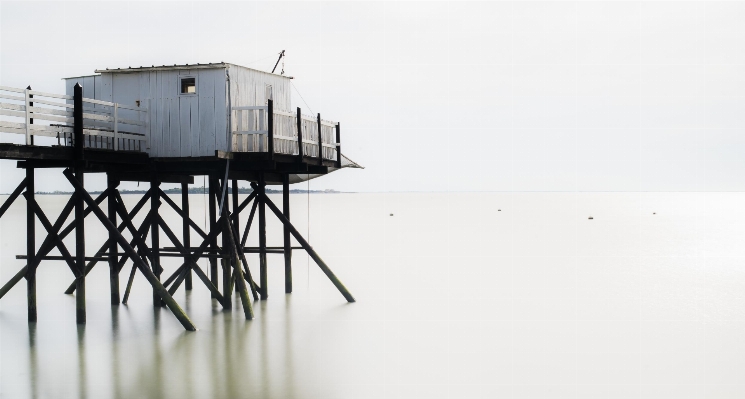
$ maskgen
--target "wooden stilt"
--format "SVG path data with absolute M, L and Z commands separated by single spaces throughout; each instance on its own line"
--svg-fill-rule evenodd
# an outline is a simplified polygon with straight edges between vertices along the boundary
M 108 231 L 115 231 L 116 238 L 122 248 L 131 258 L 149 282 L 155 289 L 172 312 L 186 329 L 194 332 L 196 328 L 186 314 L 162 285 L 155 275 L 139 256 L 135 250 L 108 219 L 105 214 L 98 206 L 90 196 L 74 178 L 69 170 L 65 170 L 64 174 L 71 183 L 82 196 L 85 202 L 91 207 L 93 212 Z
M 249 320 L 253 319 L 253 313 L 252 306 L 250 301 L 241 266 L 237 263 L 238 251 L 236 243 L 236 239 L 233 233 L 233 228 L 230 222 L 227 218 L 223 218 L 223 235 L 227 236 L 231 251 L 231 257 L 233 260 L 232 264 L 234 265 L 235 277 L 236 275 L 235 281 L 237 285 L 237 289 L 240 296 L 245 318 Z
M 118 253 L 118 246 L 113 234 L 109 232 L 109 252 L 108 256 L 109 266 L 110 283 L 111 305 L 117 305 L 120 303 L 119 280 Z M 115 196 L 109 194 L 108 203 L 108 213 L 109 219 L 115 226 L 117 223 L 117 206 Z M 111 176 L 107 176 L 107 184 L 110 191 L 117 189 L 119 182 L 111 178 Z
M 229 249 L 229 237 L 223 231 L 222 238 L 222 257 L 221 261 L 223 277 L 223 295 L 226 299 L 226 309 L 232 309 L 232 302 L 231 298 L 232 294 L 231 277 L 232 274 L 231 269 L 231 259 Z M 222 212 L 221 216 L 223 219 L 227 219 L 229 214 L 230 202 L 228 198 L 221 198 Z M 228 179 L 223 179 L 221 184 L 227 186 L 228 182 Z M 218 227 L 222 230 L 222 225 Z M 222 190 L 228 189 L 226 187 Z
M 84 150 L 82 86 L 79 84 L 74 85 L 74 108 L 73 112 L 74 128 L 75 165 L 74 176 L 77 198 L 75 206 L 76 259 L 76 264 L 79 270 L 84 270 L 85 266 L 85 241 L 84 218 L 85 204 L 83 198 L 83 192 L 85 192 L 84 177 Z M 85 273 L 82 273 L 76 277 L 76 320 L 78 324 L 86 324 L 85 290 Z
M 36 291 L 36 266 L 35 257 L 36 253 L 35 236 L 35 226 L 36 218 L 32 206 L 27 202 L 26 214 L 27 232 L 27 265 L 29 265 L 25 276 L 27 281 L 27 294 L 28 316 L 28 322 L 37 322 Z M 27 199 L 34 200 L 34 168 L 26 168 L 26 189 Z
M 255 199 L 252 206 L 246 225 L 241 242 L 241 246 L 245 246 L 247 240 L 251 225 L 255 215 L 258 204 L 258 200 Z
M 190 248 L 190 228 L 189 219 L 190 221 L 189 212 L 189 192 L 188 183 L 185 182 L 181 184 L 182 198 L 182 218 L 183 224 L 182 228 L 183 244 L 186 248 Z M 185 290 L 192 290 L 192 275 L 191 268 L 188 268 L 185 272 Z M 187 256 L 184 257 L 184 262 L 187 262 Z
M 291 258 L 292 258 L 291 235 L 289 228 L 284 225 L 284 250 L 285 272 L 285 293 L 292 293 L 292 263 Z M 286 219 L 290 221 L 290 198 L 289 179 L 289 175 L 285 174 L 283 177 L 283 213 Z
M 244 279 L 248 282 L 251 289 L 254 300 L 259 300 L 257 284 L 253 281 L 243 249 L 236 241 L 236 249 L 240 260 L 243 266 L 245 273 L 243 273 Z M 237 239 L 237 229 L 234 225 L 233 235 L 233 239 Z
M 267 282 L 268 278 L 267 273 L 266 242 L 266 233 L 265 196 L 265 183 L 263 174 L 261 174 L 258 186 L 258 194 L 257 198 L 259 211 L 259 241 L 260 273 L 261 299 L 265 301 L 268 297 L 268 289 Z
M 209 176 L 209 221 L 210 231 L 216 230 L 216 207 L 217 179 L 212 176 Z M 217 288 L 218 282 L 217 259 L 210 258 L 209 262 L 210 264 L 210 276 L 212 284 Z M 216 251 L 217 249 L 217 242 L 214 238 L 211 243 L 211 250 Z M 216 297 L 213 291 L 213 298 Z
M 351 294 L 320 257 L 312 248 L 308 243 L 284 216 L 272 201 L 264 194 L 260 192 L 260 196 L 262 200 L 285 226 L 289 227 L 292 234 L 295 238 L 317 264 L 347 300 L 349 302 L 355 302 L 354 298 Z
M 160 280 L 161 273 L 161 269 L 159 251 L 160 246 L 159 239 L 160 233 L 157 215 L 159 214 L 159 208 L 161 203 L 160 198 L 160 183 L 155 175 L 151 178 L 151 189 L 152 193 L 151 198 L 151 212 L 153 216 L 151 220 L 151 238 L 150 255 L 151 265 L 154 275 L 157 280 Z M 162 306 L 163 304 L 155 287 L 153 290 L 153 302 L 154 306 Z

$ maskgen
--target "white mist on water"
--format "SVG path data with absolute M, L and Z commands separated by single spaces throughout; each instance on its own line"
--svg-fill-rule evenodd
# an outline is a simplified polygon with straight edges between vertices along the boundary
M 44 261 L 38 272 L 38 324 L 30 327 L 26 321 L 25 280 L 0 300 L 0 396 L 11 398 L 132 398 L 446 398 L 739 398 L 745 396 L 745 344 L 742 338 L 745 323 L 745 193 L 408 193 L 311 195 L 309 214 L 305 195 L 292 195 L 292 221 L 305 234 L 309 215 L 312 244 L 358 300 L 349 305 L 313 263 L 307 273 L 305 252 L 294 250 L 294 294 L 284 295 L 283 255 L 269 255 L 269 301 L 254 302 L 255 320 L 245 322 L 238 297 L 233 297 L 233 311 L 222 311 L 196 276 L 191 294 L 180 288 L 175 297 L 200 330 L 186 333 L 169 310 L 152 307 L 151 288 L 138 273 L 128 306 L 110 307 L 107 262 L 100 263 L 87 278 L 87 326 L 75 326 L 75 297 L 63 294 L 73 276 L 63 261 Z M 24 265 L 15 255 L 25 253 L 25 210 L 20 200 L 0 221 L 1 283 L 5 282 Z M 87 254 L 92 255 L 108 236 L 100 224 L 89 215 Z M 65 196 L 36 197 L 52 220 L 65 204 Z M 204 195 L 191 195 L 191 216 L 200 226 L 204 219 Z M 268 245 L 281 246 L 281 225 L 269 214 Z M 164 204 L 164 218 L 178 235 L 181 231 L 181 219 Z M 164 279 L 180 265 L 178 258 L 164 258 Z M 252 273 L 258 278 L 258 256 L 248 256 Z M 120 278 L 122 294 L 131 265 L 126 266 Z M 124 198 L 130 209 L 140 197 L 128 194 Z M 37 245 L 44 239 L 43 227 L 38 227 Z M 192 233 L 192 246 L 202 243 L 197 233 Z M 257 245 L 254 230 L 248 245 Z M 65 242 L 74 249 L 73 234 Z

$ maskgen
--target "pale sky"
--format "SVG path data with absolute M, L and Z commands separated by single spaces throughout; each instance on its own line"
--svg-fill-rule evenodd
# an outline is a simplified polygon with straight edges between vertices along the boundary
M 269 3 L 167 2 L 1 2 L 0 7 L 0 81 L 1 85 L 64 93 L 63 77 L 91 74 L 97 68 L 224 61 L 268 71 L 280 50 L 286 50 L 285 70 L 304 99 L 293 92 L 293 104 L 341 122 L 343 152 L 367 169 L 339 171 L 312 182 L 311 189 L 333 188 L 344 191 L 718 191 L 745 190 L 745 4 L 732 2 L 411 2 L 275 2 Z M 10 192 L 22 177 L 12 161 L 0 161 L 0 192 Z M 38 190 L 69 189 L 57 171 L 40 173 Z M 86 183 L 92 188 L 102 188 L 105 178 L 89 176 Z

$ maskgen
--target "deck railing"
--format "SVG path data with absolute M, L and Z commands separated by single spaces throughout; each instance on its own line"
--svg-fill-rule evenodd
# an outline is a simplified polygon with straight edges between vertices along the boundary
M 34 136 L 58 138 L 58 145 L 70 146 L 74 145 L 74 96 L 35 91 L 28 88 L 22 89 L 0 86 L 0 116 L 9 117 L 16 120 L 0 120 L 0 132 L 25 135 L 25 145 L 34 145 Z M 83 97 L 83 139 L 85 148 L 98 148 L 114 150 L 142 151 L 146 146 L 145 132 L 147 117 L 147 109 Z M 137 120 L 119 116 L 120 110 L 137 115 Z M 36 123 L 41 120 L 47 122 L 46 125 Z
M 309 158 L 316 158 L 320 161 L 334 161 L 340 165 L 340 127 L 339 123 L 321 119 L 320 114 L 314 117 L 302 114 L 301 109 L 297 108 L 297 114 L 274 110 L 270 99 L 268 106 L 240 106 L 232 107 L 232 152 L 265 152 Z

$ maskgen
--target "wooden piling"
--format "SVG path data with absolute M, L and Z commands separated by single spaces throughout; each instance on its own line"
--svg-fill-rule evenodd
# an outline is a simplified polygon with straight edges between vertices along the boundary
M 27 234 L 27 263 L 28 267 L 25 275 L 27 282 L 27 294 L 28 316 L 28 322 L 37 322 L 36 289 L 36 266 L 35 257 L 36 253 L 35 236 L 35 226 L 36 218 L 31 204 L 27 202 L 26 212 Z M 34 179 L 34 168 L 26 168 L 26 187 L 27 199 L 34 200 Z
M 120 301 L 119 282 L 118 251 L 118 245 L 112 232 L 109 232 L 109 252 L 108 257 L 109 267 L 110 283 L 111 305 L 119 305 Z M 117 224 L 116 197 L 113 195 L 108 195 L 108 212 L 109 220 L 115 225 Z M 107 175 L 107 185 L 110 191 L 116 190 L 119 184 L 119 182 L 115 180 L 109 175 Z
M 222 257 L 221 261 L 223 277 L 223 295 L 226 299 L 226 309 L 231 309 L 232 305 L 231 294 L 232 296 L 231 274 L 231 265 L 232 261 L 229 249 L 230 244 L 229 241 L 229 237 L 223 229 L 222 240 Z M 230 203 L 229 198 L 221 198 L 222 212 L 221 217 L 224 219 L 228 219 Z M 223 179 L 221 184 L 225 186 L 221 192 L 221 194 L 224 192 L 227 197 L 227 192 L 228 179 Z M 223 225 L 218 227 L 223 228 Z
M 183 223 L 182 227 L 183 231 L 183 243 L 186 248 L 190 248 L 190 238 L 189 195 L 188 183 L 186 182 L 181 183 L 182 213 L 182 219 Z M 192 290 L 192 275 L 191 268 L 188 268 L 185 273 L 185 290 Z M 184 262 L 187 262 L 187 257 L 184 255 Z
M 84 227 L 85 209 L 85 203 L 83 197 L 83 192 L 85 192 L 84 175 L 84 168 L 85 164 L 84 153 L 83 112 L 83 98 L 82 87 L 79 83 L 74 86 L 74 107 L 73 112 L 75 159 L 75 163 L 74 178 L 77 184 L 76 188 L 77 196 L 75 207 L 76 263 L 78 270 L 83 271 L 85 267 L 85 231 Z M 85 273 L 80 273 L 76 279 L 76 320 L 78 324 L 86 324 L 85 285 Z
M 152 285 L 169 308 L 186 330 L 195 331 L 196 328 L 189 318 L 163 286 L 150 269 L 138 255 L 136 251 L 118 231 L 115 225 L 111 224 L 104 212 L 98 206 L 95 202 L 79 183 L 74 178 L 68 169 L 64 173 L 66 177 L 81 195 L 92 211 L 108 231 L 115 231 L 116 238 L 122 248 L 132 259 L 151 285 Z
M 294 226 L 284 216 L 281 212 L 265 194 L 261 193 L 260 196 L 262 200 L 285 226 L 289 227 L 292 234 L 300 244 L 317 264 L 347 300 L 349 302 L 355 302 L 354 298 L 351 294 L 320 257 L 313 249 L 310 245 L 300 234 Z
M 265 184 L 264 175 L 260 173 L 259 183 L 257 188 L 258 192 L 257 198 L 259 211 L 259 239 L 260 273 L 260 288 L 261 300 L 265 300 L 268 299 L 268 286 L 267 282 L 268 278 L 267 274 L 266 239 L 266 233 L 265 196 Z
M 292 293 L 292 264 L 291 260 L 292 256 L 291 235 L 289 228 L 284 225 L 284 250 L 285 272 L 285 293 Z M 290 199 L 289 178 L 289 174 L 285 174 L 283 177 L 283 213 L 286 219 L 290 221 Z
M 210 175 L 209 178 L 209 231 L 214 231 L 216 228 L 216 210 L 217 180 L 214 176 Z M 218 276 L 217 259 L 211 258 L 209 259 L 210 266 L 210 278 L 211 282 L 214 287 L 218 287 Z M 217 251 L 217 242 L 215 237 L 211 242 L 211 251 Z M 213 291 L 212 297 L 216 298 Z
M 153 174 L 151 181 L 151 213 L 154 215 L 151 219 L 151 236 L 150 257 L 152 270 L 154 275 L 157 280 L 160 280 L 162 269 L 160 263 L 159 249 L 160 247 L 159 239 L 160 233 L 157 215 L 158 215 L 161 202 L 160 199 L 160 183 L 157 179 L 157 175 Z M 156 288 L 154 286 L 153 291 L 153 302 L 154 306 L 162 306 L 163 304 Z
M 231 257 L 233 260 L 234 269 L 236 278 L 237 290 L 240 296 L 245 318 L 250 320 L 254 317 L 251 303 L 248 295 L 248 291 L 241 266 L 238 261 L 238 248 L 236 238 L 233 233 L 233 229 L 228 218 L 223 218 L 223 235 L 228 237 L 231 250 Z

